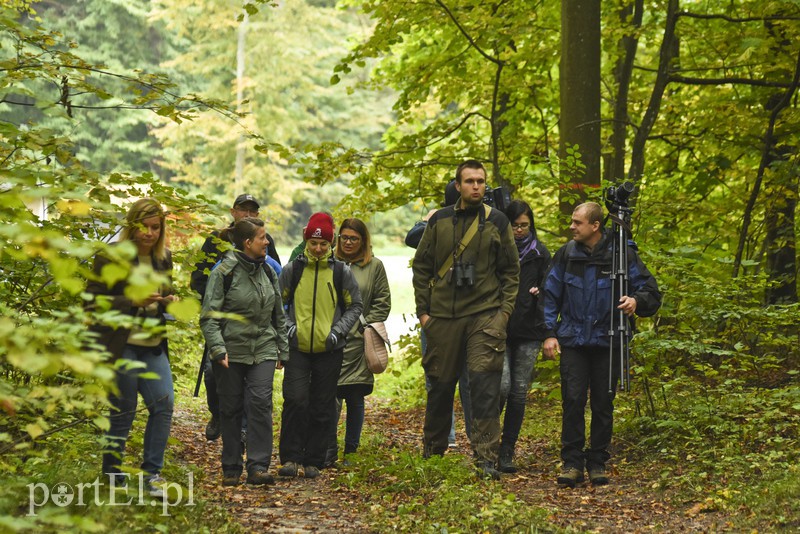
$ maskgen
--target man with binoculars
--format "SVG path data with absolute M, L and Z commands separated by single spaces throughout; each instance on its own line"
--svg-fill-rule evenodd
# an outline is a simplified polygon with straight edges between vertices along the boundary
M 486 171 L 478 160 L 467 160 L 457 167 L 455 184 L 460 196 L 456 204 L 436 211 L 429 220 L 413 260 L 413 280 L 417 314 L 428 343 L 421 362 L 432 385 L 428 393 L 423 434 L 424 456 L 443 455 L 447 448 L 456 384 L 465 366 L 468 374 L 472 408 L 471 440 L 479 476 L 499 480 L 500 474 L 496 467 L 500 437 L 500 389 L 506 338 L 506 326 L 514 306 L 519 283 L 519 259 L 510 223 L 502 212 L 484 203 L 486 188 Z

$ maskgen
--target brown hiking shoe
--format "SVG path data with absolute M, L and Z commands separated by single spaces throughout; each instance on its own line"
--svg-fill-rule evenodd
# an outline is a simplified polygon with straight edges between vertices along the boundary
M 565 467 L 557 478 L 557 484 L 561 487 L 565 487 L 574 488 L 579 483 L 584 481 L 583 471 L 573 467 Z
M 589 469 L 589 479 L 592 485 L 607 485 L 609 482 L 609 478 L 607 474 L 604 466 L 597 466 Z

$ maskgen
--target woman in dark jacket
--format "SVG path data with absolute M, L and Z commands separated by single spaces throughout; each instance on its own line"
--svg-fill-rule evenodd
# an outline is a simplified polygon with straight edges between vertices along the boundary
M 222 457 L 223 486 L 236 486 L 239 482 L 243 465 L 241 432 L 245 398 L 248 404 L 247 461 L 247 484 L 274 484 L 274 478 L 268 473 L 273 447 L 272 395 L 275 369 L 281 367 L 281 361 L 288 359 L 288 345 L 282 299 L 276 274 L 265 262 L 268 243 L 263 221 L 255 218 L 243 218 L 221 234 L 222 238 L 232 242 L 237 250 L 226 252 L 218 266 L 210 274 L 203 304 L 203 311 L 200 323 L 214 368 L 213 373 L 219 398 L 223 446 Z M 220 317 L 218 312 L 236 314 L 240 318 Z
M 167 341 L 163 327 L 166 305 L 175 299 L 168 282 L 145 298 L 136 300 L 126 296 L 128 277 L 109 286 L 101 277 L 103 269 L 111 260 L 99 254 L 95 259 L 94 268 L 95 278 L 88 283 L 87 290 L 95 296 L 92 307 L 97 310 L 111 309 L 137 318 L 131 328 L 98 325 L 94 329 L 99 333 L 99 342 L 105 346 L 115 361 L 121 359 L 127 363 L 116 367 L 116 382 L 118 393 L 110 393 L 111 412 L 109 429 L 106 435 L 108 443 L 103 455 L 102 472 L 108 475 L 112 484 L 125 485 L 127 476 L 120 468 L 125 447 L 137 410 L 138 394 L 141 394 L 149 413 L 144 435 L 142 470 L 146 489 L 152 497 L 163 497 L 165 481 L 160 475 L 163 465 L 165 450 L 170 431 L 174 402 L 172 375 L 167 352 Z M 169 279 L 172 269 L 171 253 L 165 246 L 165 212 L 156 200 L 145 198 L 134 203 L 128 211 L 120 237 L 120 242 L 133 242 L 137 255 L 131 259 L 129 268 L 145 266 Z M 152 323 L 155 319 L 162 328 L 145 327 L 145 323 Z M 140 378 L 143 373 L 156 377 Z
M 534 365 L 544 339 L 544 332 L 535 328 L 535 316 L 540 285 L 543 281 L 550 259 L 550 254 L 545 245 L 538 241 L 531 208 L 525 201 L 513 200 L 505 212 L 511 223 L 520 261 L 520 284 L 514 310 L 508 322 L 506 350 L 501 385 L 501 397 L 506 405 L 498 464 L 499 470 L 506 473 L 515 473 L 517 469 L 513 462 L 515 447 L 524 417 L 527 394 L 530 384 Z

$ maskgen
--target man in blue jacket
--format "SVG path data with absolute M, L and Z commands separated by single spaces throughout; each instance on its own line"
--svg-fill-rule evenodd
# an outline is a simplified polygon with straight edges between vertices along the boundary
M 603 213 L 600 204 L 589 202 L 577 206 L 573 212 L 570 228 L 574 238 L 556 252 L 545 280 L 540 312 L 546 331 L 543 352 L 545 358 L 553 359 L 560 353 L 560 365 L 563 418 L 562 423 L 561 452 L 563 469 L 556 482 L 563 487 L 573 487 L 584 480 L 584 468 L 588 471 L 591 483 L 595 485 L 608 484 L 606 463 L 610 457 L 608 450 L 612 438 L 614 393 L 620 370 L 615 367 L 612 383 L 609 376 L 609 334 L 612 311 L 612 236 L 606 233 L 602 223 Z M 654 315 L 661 305 L 661 296 L 656 281 L 644 265 L 633 247 L 628 246 L 628 275 L 629 295 L 623 296 L 614 305 L 630 317 L 635 314 L 644 317 Z M 590 389 L 591 431 L 589 448 L 585 449 L 585 428 L 584 411 Z M 609 392 L 609 383 L 615 384 Z

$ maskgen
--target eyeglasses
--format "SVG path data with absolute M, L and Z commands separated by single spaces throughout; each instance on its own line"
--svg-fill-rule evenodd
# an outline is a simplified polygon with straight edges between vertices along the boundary
M 358 236 L 340 235 L 340 239 L 344 242 L 357 243 L 362 239 Z
M 519 224 L 513 224 L 511 225 L 513 230 L 526 230 L 530 228 L 530 224 L 528 223 L 523 223 Z

